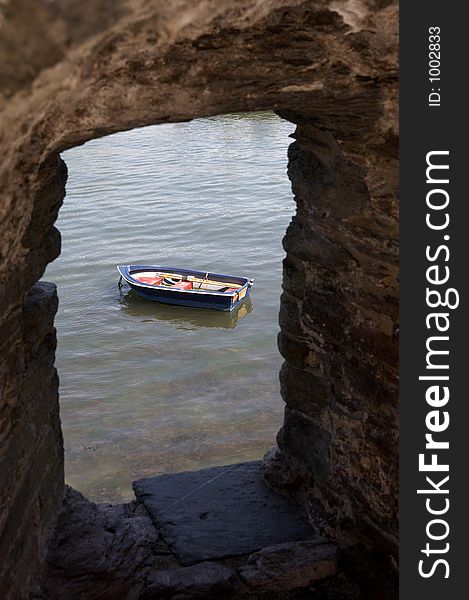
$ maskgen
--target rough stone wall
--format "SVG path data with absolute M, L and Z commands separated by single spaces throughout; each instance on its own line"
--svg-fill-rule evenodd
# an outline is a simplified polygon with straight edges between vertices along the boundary
M 284 290 L 281 303 L 279 349 L 286 360 L 281 371 L 281 391 L 286 404 L 284 424 L 278 436 L 279 446 L 286 456 L 307 467 L 313 478 L 309 495 L 321 499 L 328 512 L 337 514 L 338 539 L 357 542 L 357 531 L 376 541 L 378 547 L 397 557 L 398 441 L 398 373 L 397 369 L 398 265 L 398 217 L 395 196 L 397 186 L 396 139 L 386 138 L 370 154 L 366 147 L 357 148 L 358 155 L 349 155 L 347 145 L 340 146 L 329 133 L 308 124 L 300 124 L 289 152 L 289 171 L 298 208 L 284 241 L 287 257 L 284 264 Z
M 51 533 L 55 525 L 55 512 L 64 492 L 62 436 L 59 416 L 58 395 L 58 380 L 54 365 L 56 340 L 53 322 L 57 308 L 57 296 L 54 284 L 40 283 L 31 288 L 27 295 L 20 314 L 11 315 L 9 321 L 2 326 L 2 334 L 6 333 L 6 344 L 15 343 L 14 349 L 2 347 L 2 356 L 6 355 L 6 363 L 2 363 L 2 419 L 0 463 L 0 598 L 20 598 L 23 590 L 36 580 L 39 574 L 40 563 L 37 558 L 44 556 Z
M 4 569 L 2 597 L 19 598 L 41 564 L 49 530 L 61 501 L 63 478 L 62 439 L 58 419 L 57 382 L 52 360 L 55 346 L 52 319 L 56 304 L 51 288 L 33 288 L 47 265 L 60 253 L 60 234 L 53 226 L 65 191 L 66 171 L 58 153 L 90 139 L 134 127 L 237 111 L 273 109 L 298 125 L 290 155 L 289 172 L 299 210 L 286 235 L 280 347 L 287 362 L 282 370 L 282 393 L 287 404 L 285 423 L 278 439 L 284 461 L 304 467 L 310 476 L 299 497 L 309 512 L 317 497 L 337 520 L 342 543 L 356 542 L 358 533 L 393 555 L 396 541 L 396 424 L 397 216 L 396 72 L 397 54 L 396 0 L 264 0 L 178 0 L 167 4 L 153 0 L 20 0 L 0 5 L 0 183 L 0 443 L 0 563 Z

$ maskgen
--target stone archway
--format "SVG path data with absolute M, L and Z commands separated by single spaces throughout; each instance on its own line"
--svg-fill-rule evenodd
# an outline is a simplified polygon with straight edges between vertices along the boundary
M 37 577 L 63 495 L 63 449 L 58 408 L 58 384 L 54 366 L 56 297 L 52 286 L 35 286 L 45 268 L 60 252 L 60 235 L 53 225 L 65 191 L 66 169 L 58 153 L 92 138 L 144 125 L 185 120 L 227 112 L 272 109 L 298 126 L 289 154 L 289 173 L 299 211 L 287 233 L 279 347 L 286 361 L 281 373 L 282 392 L 286 405 L 284 425 L 278 437 L 279 451 L 266 462 L 266 476 L 274 485 L 288 487 L 312 518 L 317 501 L 325 507 L 344 546 L 363 541 L 395 559 L 397 544 L 397 249 L 396 8 L 395 1 L 331 2 L 326 1 L 206 2 L 185 1 L 164 8 L 158 3 L 131 0 L 110 6 L 106 0 L 91 4 L 22 1 L 6 7 L 0 44 L 1 125 L 2 167 L 0 306 L 1 347 L 0 462 L 2 470 L 0 532 L 0 553 L 6 597 L 17 597 Z M 36 27 L 29 27 L 32 14 Z

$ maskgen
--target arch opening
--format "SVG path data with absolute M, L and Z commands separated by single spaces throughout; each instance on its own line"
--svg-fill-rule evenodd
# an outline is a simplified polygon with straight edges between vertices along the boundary
M 294 125 L 269 112 L 225 115 L 178 124 L 156 125 L 98 139 L 61 154 L 68 168 L 66 195 L 57 223 L 62 235 L 62 255 L 48 267 L 43 279 L 57 283 L 59 296 L 57 365 L 60 381 L 61 418 L 64 435 L 66 481 L 95 501 L 120 501 L 133 499 L 131 482 L 143 477 L 258 459 L 273 445 L 284 413 L 277 379 L 282 359 L 276 345 L 283 251 L 281 241 L 295 208 L 286 169 L 287 150 Z M 143 301 L 131 292 L 118 293 L 115 264 L 160 264 L 247 275 L 255 279 L 253 298 L 233 313 L 176 307 Z

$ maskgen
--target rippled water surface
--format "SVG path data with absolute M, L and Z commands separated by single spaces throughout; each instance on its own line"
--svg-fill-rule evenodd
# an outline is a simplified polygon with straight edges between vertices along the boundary
M 114 500 L 131 498 L 131 482 L 138 477 L 258 458 L 272 445 L 281 422 L 283 407 L 279 394 L 278 371 L 282 361 L 276 346 L 283 252 L 281 241 L 295 208 L 286 171 L 286 155 L 293 126 L 269 113 L 239 116 L 232 115 L 138 129 L 95 140 L 62 154 L 69 168 L 67 195 L 57 223 L 63 237 L 63 253 L 46 271 L 45 279 L 58 284 L 60 306 L 57 321 L 61 409 L 66 451 L 66 480 L 95 500 Z M 129 263 L 177 266 L 255 277 L 251 304 L 245 304 L 236 315 L 204 310 L 167 306 L 143 301 L 124 288 L 121 296 L 117 287 L 116 265 Z

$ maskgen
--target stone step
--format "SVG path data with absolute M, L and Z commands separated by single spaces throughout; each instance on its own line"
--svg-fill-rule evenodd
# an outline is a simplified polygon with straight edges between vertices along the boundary
M 296 506 L 286 498 L 277 494 L 265 485 L 260 476 L 261 461 L 253 461 L 226 466 L 209 468 L 197 471 L 163 475 L 139 480 L 134 483 L 134 489 L 137 499 L 143 503 L 165 541 L 180 563 L 185 566 L 201 562 L 252 554 L 266 547 L 312 539 L 316 536 L 308 523 L 301 517 Z M 252 568 L 245 576 L 254 576 Z

